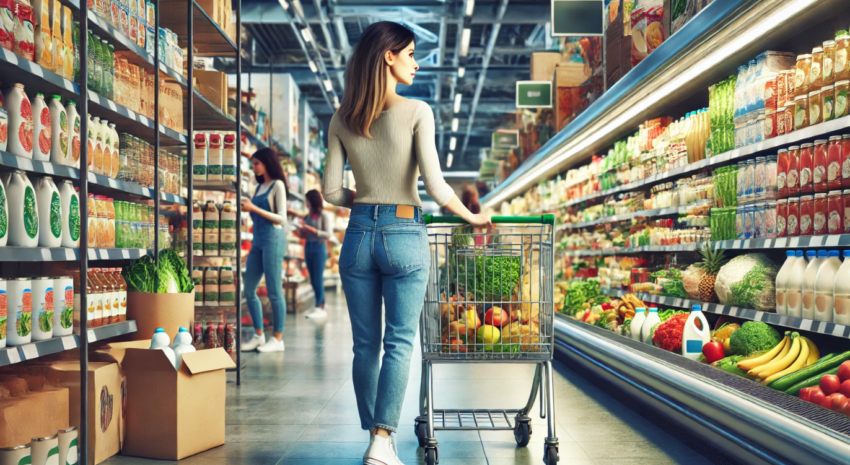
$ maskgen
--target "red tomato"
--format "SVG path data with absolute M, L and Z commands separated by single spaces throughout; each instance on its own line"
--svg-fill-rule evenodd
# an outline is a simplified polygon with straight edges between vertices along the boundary
M 819 386 L 825 395 L 829 395 L 838 392 L 841 382 L 837 375 L 824 375 L 819 382 Z
M 828 408 L 834 411 L 838 412 L 843 410 L 847 406 L 848 402 L 848 398 L 843 395 L 839 393 L 834 393 L 827 397 L 827 400 L 832 402 L 831 403 Z
M 812 387 L 810 393 L 810 402 L 819 405 L 823 403 L 826 397 L 824 393 L 820 387 Z
M 839 378 L 842 382 L 850 379 L 850 361 L 844 361 L 840 366 L 838 370 L 837 374 Z
M 839 392 L 849 398 L 850 398 L 850 379 L 849 379 L 842 382 L 840 388 L 839 387 Z
M 719 360 L 723 359 L 725 355 L 722 343 L 713 341 L 707 343 L 703 346 L 702 351 L 707 363 L 712 363 Z
M 799 394 L 799 398 L 804 401 L 809 402 L 811 397 L 812 392 L 812 388 L 808 387 L 800 390 Z
M 845 404 L 838 412 L 847 416 L 850 416 L 850 402 L 849 402 Z

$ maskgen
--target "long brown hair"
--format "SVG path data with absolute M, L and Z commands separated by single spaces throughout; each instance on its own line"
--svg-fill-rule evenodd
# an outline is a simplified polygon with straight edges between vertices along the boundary
M 348 64 L 345 79 L 345 91 L 338 113 L 347 128 L 358 135 L 371 138 L 369 130 L 372 123 L 380 116 L 385 103 L 387 82 L 384 57 L 386 51 L 392 51 L 395 55 L 400 53 L 416 39 L 413 31 L 399 24 L 387 21 L 374 23 L 367 27 L 361 36 Z
M 476 187 L 470 184 L 464 187 L 462 191 L 462 198 L 461 200 L 463 204 L 471 213 L 476 214 L 481 213 L 481 205 L 480 205 L 478 192 Z

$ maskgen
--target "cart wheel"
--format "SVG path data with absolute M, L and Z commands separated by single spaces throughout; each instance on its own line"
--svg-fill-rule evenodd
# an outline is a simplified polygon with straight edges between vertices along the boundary
M 419 447 L 423 447 L 427 444 L 427 440 L 428 424 L 425 422 L 418 422 L 416 426 L 416 434 L 418 439 Z
M 544 462 L 548 465 L 556 465 L 559 460 L 558 447 L 554 445 L 546 445 L 545 448 Z
M 525 447 L 529 444 L 531 432 L 530 425 L 528 422 L 517 421 L 514 431 L 515 437 L 518 447 Z
M 436 449 L 430 448 L 426 450 L 426 464 L 429 465 L 435 465 L 438 463 L 437 458 L 437 453 Z

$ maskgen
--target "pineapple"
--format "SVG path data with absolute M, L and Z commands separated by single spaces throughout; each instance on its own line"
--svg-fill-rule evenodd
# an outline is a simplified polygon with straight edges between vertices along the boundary
M 702 261 L 694 265 L 705 270 L 705 275 L 701 278 L 699 286 L 699 293 L 701 301 L 710 303 L 719 301 L 715 289 L 715 285 L 717 274 L 722 266 L 729 260 L 724 255 L 724 250 L 713 250 L 707 243 L 698 250 L 702 257 Z

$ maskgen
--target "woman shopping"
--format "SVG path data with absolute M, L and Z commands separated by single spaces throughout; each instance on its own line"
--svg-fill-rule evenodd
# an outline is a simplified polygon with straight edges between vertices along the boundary
M 362 428 L 370 431 L 370 444 L 364 456 L 364 465 L 402 465 L 393 448 L 391 434 L 397 430 L 408 381 L 413 344 L 424 300 L 430 265 L 429 243 L 417 187 L 419 172 L 431 198 L 475 227 L 491 227 L 489 215 L 470 213 L 443 178 L 436 148 L 434 114 L 426 103 L 401 97 L 396 91 L 397 84 L 411 85 L 419 68 L 414 58 L 415 36 L 411 30 L 393 22 L 377 22 L 364 31 L 348 64 L 344 98 L 330 123 L 324 182 L 325 197 L 332 204 L 352 209 L 340 257 L 340 273 L 349 310 L 354 338 L 353 384 Z M 357 192 L 342 187 L 345 160 L 352 166 Z M 386 307 L 382 320 L 382 302 Z
M 242 199 L 242 211 L 250 212 L 254 224 L 252 247 L 248 256 L 244 278 L 244 293 L 256 334 L 249 340 L 242 344 L 242 351 L 277 352 L 285 351 L 282 337 L 285 315 L 285 303 L 282 290 L 282 264 L 286 245 L 284 235 L 286 220 L 288 189 L 281 164 L 276 153 L 270 147 L 256 151 L 252 157 L 253 170 L 259 184 L 252 199 Z M 263 315 L 257 292 L 260 279 L 264 275 L 272 311 L 274 334 L 267 342 L 263 330 Z
M 305 316 L 312 319 L 328 317 L 325 309 L 324 286 L 324 272 L 328 254 L 327 242 L 335 240 L 332 233 L 333 218 L 331 214 L 324 211 L 324 201 L 320 192 L 314 189 L 306 193 L 306 199 L 309 206 L 309 212 L 304 219 L 304 224 L 301 230 L 301 237 L 306 240 L 304 255 L 311 283 L 315 296 L 315 309 Z

